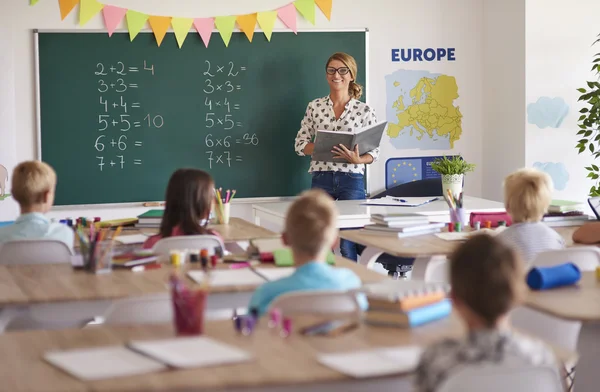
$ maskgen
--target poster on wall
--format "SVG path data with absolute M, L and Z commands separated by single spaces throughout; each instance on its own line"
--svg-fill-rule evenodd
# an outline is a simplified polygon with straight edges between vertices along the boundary
M 15 126 L 15 107 L 14 103 L 15 99 L 14 70 L 12 43 L 12 38 L 9 29 L 0 27 L 0 53 L 7 54 L 0 57 L 0 67 L 3 71 L 0 75 L 0 113 L 0 222 L 13 221 L 17 216 L 19 212 L 18 205 L 10 195 L 10 175 L 17 162 L 16 151 Z
M 385 172 L 385 184 L 386 190 L 402 184 L 427 179 L 438 178 L 442 177 L 431 168 L 431 163 L 438 158 L 444 158 L 441 156 L 426 156 L 422 157 L 391 158 L 386 161 Z

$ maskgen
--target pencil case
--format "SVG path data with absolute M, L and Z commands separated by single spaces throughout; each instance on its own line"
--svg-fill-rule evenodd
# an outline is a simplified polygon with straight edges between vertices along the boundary
M 470 215 L 469 226 L 474 227 L 475 222 L 480 222 L 481 227 L 485 227 L 485 223 L 488 221 L 491 222 L 491 227 L 499 227 L 499 222 L 504 221 L 508 227 L 512 224 L 510 215 L 506 212 L 472 212 Z
M 549 267 L 535 267 L 530 270 L 527 276 L 526 281 L 529 287 L 534 290 L 544 290 L 564 286 L 575 285 L 581 278 L 581 273 L 578 267 L 572 263 L 566 263 L 560 265 Z

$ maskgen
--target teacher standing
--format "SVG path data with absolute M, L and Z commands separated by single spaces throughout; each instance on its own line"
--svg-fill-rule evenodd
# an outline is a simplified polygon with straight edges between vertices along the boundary
M 325 74 L 330 90 L 329 96 L 316 99 L 309 103 L 299 131 L 295 140 L 295 151 L 299 156 L 312 155 L 314 148 L 313 141 L 317 130 L 322 130 L 354 132 L 376 123 L 376 117 L 373 109 L 359 100 L 362 94 L 362 86 L 356 83 L 357 71 L 357 65 L 355 59 L 348 54 L 339 52 L 332 55 L 326 63 Z M 345 146 L 340 144 L 332 150 L 334 157 L 344 159 L 347 163 L 341 163 L 318 161 L 311 161 L 309 171 L 312 175 L 312 187 L 323 189 L 336 200 L 357 200 L 366 198 L 364 177 L 365 165 L 375 162 L 379 154 L 379 148 L 367 152 L 359 156 L 358 146 Z M 341 255 L 356 262 L 358 254 L 357 244 L 347 240 L 342 239 L 340 243 Z

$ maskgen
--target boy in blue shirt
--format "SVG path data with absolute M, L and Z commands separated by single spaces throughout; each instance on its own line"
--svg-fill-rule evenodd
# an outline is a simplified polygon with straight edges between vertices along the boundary
M 45 163 L 40 161 L 25 161 L 16 166 L 12 174 L 11 193 L 13 197 L 20 205 L 21 214 L 14 224 L 0 228 L 0 243 L 13 240 L 32 239 L 51 239 L 62 241 L 72 250 L 74 239 L 73 231 L 67 225 L 56 223 L 52 223 L 45 215 L 53 205 L 56 182 L 56 175 L 53 169 Z
M 288 211 L 285 224 L 285 230 L 282 236 L 283 242 L 291 248 L 296 269 L 291 276 L 263 284 L 254 292 L 249 305 L 249 309 L 255 309 L 260 316 L 267 311 L 272 301 L 278 296 L 289 292 L 311 290 L 347 290 L 361 287 L 361 281 L 355 273 L 345 268 L 336 268 L 326 264 L 326 257 L 329 251 L 337 243 L 337 234 L 336 223 L 338 215 L 335 203 L 332 198 L 323 191 L 318 189 L 314 189 L 305 192 L 291 205 Z M 362 308 L 366 310 L 367 302 L 363 296 L 359 296 L 358 300 Z

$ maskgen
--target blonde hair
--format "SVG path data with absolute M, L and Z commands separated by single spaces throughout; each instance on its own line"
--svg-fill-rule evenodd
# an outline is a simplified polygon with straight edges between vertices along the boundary
M 290 207 L 287 213 L 285 227 L 286 237 L 291 248 L 295 251 L 311 257 L 317 257 L 323 250 L 332 246 L 337 234 L 336 224 L 338 213 L 333 199 L 321 189 L 313 189 L 308 191 L 303 192 L 300 196 Z
M 525 295 L 525 277 L 524 264 L 512 248 L 497 238 L 486 234 L 480 234 L 472 237 L 454 251 L 450 258 L 449 273 L 453 296 L 462 302 L 473 312 L 481 318 L 488 327 L 494 327 L 499 318 L 508 313 L 512 307 L 520 303 Z
M 328 60 L 325 67 L 329 66 L 330 62 L 334 60 L 337 60 L 343 63 L 347 67 L 349 68 L 351 76 L 354 79 L 350 82 L 348 91 L 350 96 L 356 99 L 360 99 L 363 89 L 361 85 L 355 82 L 357 75 L 357 64 L 355 60 L 351 55 L 341 52 L 337 52 L 332 55 Z
M 507 176 L 504 182 L 504 201 L 506 209 L 509 213 L 515 222 L 536 222 L 541 220 L 547 211 L 552 199 L 552 181 L 549 175 L 544 172 L 535 169 L 525 168 L 517 171 Z
M 25 161 L 16 166 L 13 172 L 11 187 L 11 192 L 14 199 L 23 207 L 27 207 L 44 202 L 44 198 L 46 193 L 53 191 L 56 185 L 56 174 L 52 167 L 45 163 L 40 161 Z

